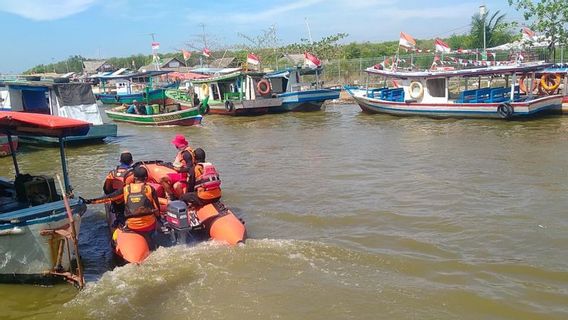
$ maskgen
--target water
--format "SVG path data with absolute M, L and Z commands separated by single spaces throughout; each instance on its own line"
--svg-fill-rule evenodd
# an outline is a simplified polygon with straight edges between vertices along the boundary
M 274 115 L 253 118 L 205 117 L 203 127 L 144 128 L 121 124 L 118 138 L 106 144 L 68 149 L 71 179 L 77 191 L 89 198 L 100 194 L 103 177 L 114 166 L 120 150 L 129 149 L 137 159 L 173 159 L 175 150 L 169 142 L 176 133 L 184 133 L 194 147 L 202 146 L 221 172 L 225 203 L 246 220 L 250 238 L 245 246 L 233 248 L 206 242 L 194 247 L 159 248 L 142 266 L 131 265 L 108 271 L 111 258 L 102 208 L 93 206 L 83 221 L 80 239 L 88 280 L 87 288 L 79 293 L 65 285 L 50 288 L 0 285 L 0 307 L 2 318 L 75 319 L 325 319 L 568 319 L 568 220 L 566 216 L 568 185 L 566 162 L 568 158 L 568 117 L 516 122 L 473 120 L 438 120 L 362 114 L 354 105 L 337 105 L 316 113 Z M 25 148 L 20 154 L 22 170 L 51 170 L 58 151 Z M 10 159 L 0 159 L 1 168 L 10 167 Z

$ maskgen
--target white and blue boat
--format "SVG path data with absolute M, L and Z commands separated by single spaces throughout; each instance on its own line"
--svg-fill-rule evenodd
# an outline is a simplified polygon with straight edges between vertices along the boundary
M 76 239 L 72 234 L 78 232 L 82 216 L 86 209 L 85 203 L 79 198 L 73 198 L 66 162 L 64 147 L 66 136 L 79 136 L 88 134 L 90 126 L 87 122 L 48 115 L 3 111 L 0 115 L 0 134 L 5 134 L 10 142 L 14 135 L 23 136 L 38 136 L 55 138 L 59 141 L 60 151 L 61 169 L 64 182 L 64 190 L 57 190 L 54 177 L 24 174 L 18 164 L 15 149 L 11 153 L 14 165 L 15 179 L 0 178 L 0 283 L 18 283 L 49 284 L 62 281 L 68 281 L 79 285 L 83 283 L 79 266 Z M 69 195 L 70 219 L 62 197 L 63 193 Z
M 321 110 L 323 103 L 328 100 L 338 99 L 340 94 L 341 89 L 323 88 L 322 84 L 319 80 L 319 74 L 322 69 L 312 69 L 290 68 L 285 70 L 270 73 L 265 76 L 271 82 L 272 91 L 278 98 L 282 99 L 282 104 L 281 108 L 285 111 L 316 111 Z M 315 75 L 315 82 L 307 83 L 302 81 L 304 75 Z
M 561 106 L 562 96 L 557 94 L 542 96 L 533 95 L 533 92 L 521 92 L 518 79 L 523 78 L 528 79 L 529 83 L 537 81 L 534 75 L 551 65 L 542 63 L 506 65 L 470 69 L 433 71 L 406 71 L 377 69 L 373 67 L 366 70 L 368 76 L 378 76 L 383 86 L 375 88 L 345 86 L 347 90 L 364 112 L 371 113 L 383 113 L 401 116 L 423 116 L 439 118 L 490 118 L 507 119 L 524 118 L 558 110 Z M 389 82 L 394 85 L 388 86 Z
M 84 143 L 101 142 L 104 138 L 117 136 L 117 125 L 112 123 L 104 123 L 90 85 L 86 83 L 74 83 L 44 80 L 8 80 L 0 82 L 2 94 L 2 110 L 7 110 L 25 113 L 50 115 L 89 122 L 91 127 L 86 135 L 76 136 L 66 136 L 65 141 L 77 144 Z M 19 137 L 22 144 L 58 145 L 58 139 L 47 136 L 37 136 L 32 135 Z

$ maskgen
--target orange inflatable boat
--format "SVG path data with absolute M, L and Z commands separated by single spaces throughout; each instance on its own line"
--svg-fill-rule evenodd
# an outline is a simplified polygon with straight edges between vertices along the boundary
M 158 195 L 160 204 L 160 211 L 163 218 L 158 229 L 158 246 L 166 246 L 190 242 L 194 240 L 201 240 L 212 239 L 234 245 L 246 242 L 246 229 L 243 222 L 228 208 L 221 202 L 206 205 L 196 209 L 190 208 L 182 201 L 168 201 L 165 197 L 164 187 L 159 182 L 170 174 L 177 174 L 177 171 L 161 161 L 148 161 L 146 162 L 139 162 L 134 166 L 144 166 L 148 172 L 148 183 L 153 186 Z M 112 232 L 113 244 L 116 254 L 129 263 L 139 263 L 145 260 L 151 252 L 144 237 L 136 233 L 112 228 L 114 217 L 111 207 L 107 205 L 107 219 Z

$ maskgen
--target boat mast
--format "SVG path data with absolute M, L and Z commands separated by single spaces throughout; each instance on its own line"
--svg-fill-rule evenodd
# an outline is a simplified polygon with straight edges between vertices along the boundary
M 160 71 L 159 58 L 157 55 L 157 51 L 159 47 L 155 46 L 156 41 L 155 38 L 156 34 L 155 33 L 151 33 L 149 34 L 152 38 L 152 51 L 153 61 L 157 70 Z

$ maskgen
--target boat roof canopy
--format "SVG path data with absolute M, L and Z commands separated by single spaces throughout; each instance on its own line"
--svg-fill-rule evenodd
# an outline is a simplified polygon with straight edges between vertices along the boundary
M 0 133 L 15 135 L 39 136 L 52 137 L 83 136 L 87 134 L 91 125 L 84 121 L 73 119 L 55 116 L 40 114 L 22 112 L 4 111 L 0 111 Z
M 380 70 L 373 67 L 367 68 L 365 71 L 370 74 L 374 74 L 392 78 L 406 79 L 409 78 L 430 78 L 453 77 L 474 77 L 486 75 L 511 74 L 520 74 L 539 71 L 551 66 L 551 64 L 545 63 L 532 63 L 530 64 L 499 66 L 495 66 L 478 68 L 443 71 L 404 71 Z
M 316 69 L 307 68 L 295 67 L 292 67 L 280 70 L 265 74 L 267 78 L 271 78 L 288 77 L 292 71 L 298 71 L 300 75 L 314 75 L 318 73 L 318 71 L 322 71 L 321 70 L 320 68 Z
M 92 78 L 102 80 L 108 80 L 127 79 L 147 77 L 154 77 L 159 76 L 165 74 L 171 73 L 173 71 L 159 70 L 160 71 L 154 70 L 148 70 L 150 71 L 132 72 L 123 73 L 115 74 L 117 73 L 105 74 L 100 74 L 94 75 L 89 78 Z

